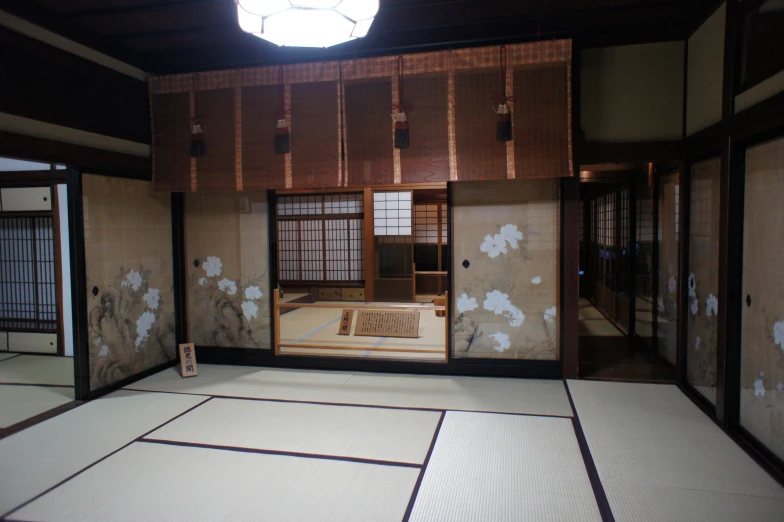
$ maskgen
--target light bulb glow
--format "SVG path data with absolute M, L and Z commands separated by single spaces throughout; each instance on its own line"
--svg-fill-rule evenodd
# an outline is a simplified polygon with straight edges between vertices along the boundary
M 237 4 L 239 26 L 244 31 L 281 46 L 312 47 L 327 47 L 366 36 L 379 8 L 379 0 L 235 0 Z

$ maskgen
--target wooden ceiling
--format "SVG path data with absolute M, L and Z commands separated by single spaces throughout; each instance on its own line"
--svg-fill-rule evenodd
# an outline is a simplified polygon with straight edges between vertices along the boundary
M 278 47 L 241 31 L 237 26 L 235 0 L 0 0 L 0 8 L 152 73 L 160 74 L 272 64 L 327 60 L 542 39 L 571 37 L 588 45 L 639 43 L 684 38 L 715 4 L 715 0 L 381 0 L 381 8 L 368 36 L 364 39 L 320 50 Z

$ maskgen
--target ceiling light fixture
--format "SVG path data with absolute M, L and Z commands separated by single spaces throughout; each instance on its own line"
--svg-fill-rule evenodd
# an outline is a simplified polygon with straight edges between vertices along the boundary
M 379 0 L 236 0 L 239 26 L 244 31 L 281 46 L 310 47 L 328 47 L 366 36 L 379 8 Z

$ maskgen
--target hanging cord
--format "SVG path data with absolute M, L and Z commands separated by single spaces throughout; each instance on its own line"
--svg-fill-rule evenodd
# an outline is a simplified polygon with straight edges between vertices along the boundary
M 507 51 L 505 46 L 500 46 L 500 87 L 501 96 L 495 96 L 491 99 L 497 104 L 503 104 L 509 102 L 514 102 L 515 98 L 512 96 L 508 96 L 506 79 L 507 75 Z
M 285 110 L 285 92 L 284 77 L 283 66 L 278 66 L 278 75 L 279 97 L 279 110 L 276 116 L 279 119 L 284 119 L 287 114 L 291 114 L 291 110 Z
M 411 105 L 407 105 L 403 104 L 404 93 L 403 89 L 404 63 L 404 59 L 402 55 L 398 57 L 398 68 L 397 72 L 398 80 L 398 99 L 399 103 L 392 106 L 392 110 L 401 111 L 410 111 L 415 108 Z
M 194 116 L 191 118 L 188 119 L 191 126 L 198 122 L 199 117 L 198 114 L 198 101 L 199 79 L 198 74 L 194 73 L 192 76 L 192 87 L 194 99 Z

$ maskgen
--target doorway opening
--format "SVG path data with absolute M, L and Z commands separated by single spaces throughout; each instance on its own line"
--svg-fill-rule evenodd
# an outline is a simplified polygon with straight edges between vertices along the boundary
M 440 363 L 447 362 L 449 258 L 447 191 L 444 186 L 421 188 L 398 186 L 386 188 L 333 190 L 325 193 L 282 191 L 277 194 L 275 209 L 277 240 L 273 246 L 277 260 L 278 302 L 274 303 L 273 317 L 276 322 L 274 343 L 277 355 L 291 355 L 410 360 Z M 414 316 L 417 322 L 403 335 L 384 328 L 399 328 Z M 371 317 L 376 330 L 360 332 L 360 323 Z
M 608 164 L 582 167 L 580 178 L 580 206 L 579 377 L 589 379 L 656 382 L 674 382 L 676 312 L 661 304 L 665 301 L 661 291 L 662 265 L 667 273 L 677 273 L 678 259 L 678 173 L 659 174 L 667 167 L 650 164 Z

